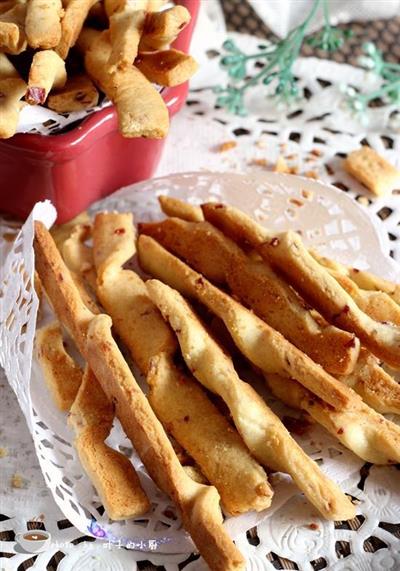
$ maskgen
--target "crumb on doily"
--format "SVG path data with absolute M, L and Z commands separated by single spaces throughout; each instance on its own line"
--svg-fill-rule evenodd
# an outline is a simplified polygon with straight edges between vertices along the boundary
M 359 203 L 365 206 L 368 206 L 369 204 L 369 199 L 365 196 L 361 196 L 363 195 L 359 196 L 356 199 Z
M 229 140 L 231 141 L 226 141 L 219 144 L 215 147 L 215 151 L 221 153 L 228 151 L 236 147 L 237 147 L 237 142 L 233 140 Z
M 267 167 L 268 166 L 268 162 L 267 159 L 263 158 L 254 158 L 250 160 L 248 164 L 251 165 L 263 167 Z
M 310 529 L 315 531 L 318 530 L 319 530 L 319 525 L 317 523 L 313 522 L 308 525 L 309 530 Z
M 8 449 L 4 448 L 5 447 L 0 447 L 0 458 L 3 458 L 8 456 Z
M 286 162 L 286 161 L 283 156 L 279 156 L 274 167 L 274 172 L 283 173 L 289 173 L 289 167 Z
M 267 142 L 265 140 L 261 139 L 257 141 L 256 140 L 255 144 L 258 148 L 265 149 L 267 146 Z
M 323 156 L 323 152 L 319 149 L 315 149 L 315 148 L 310 151 L 310 155 L 317 156 L 315 157 L 319 157 Z
M 308 200 L 311 200 L 313 198 L 314 194 L 313 192 L 307 189 L 302 189 L 301 193 L 302 197 Z
M 307 178 L 318 179 L 318 173 L 316 171 L 312 170 L 308 171 L 307 170 L 304 174 Z
M 304 202 L 302 200 L 295 198 L 290 198 L 289 201 L 291 203 L 298 207 L 300 207 L 304 206 Z
M 11 481 L 11 487 L 15 489 L 21 489 L 25 487 L 25 482 L 21 475 L 17 473 L 16 473 L 12 476 Z

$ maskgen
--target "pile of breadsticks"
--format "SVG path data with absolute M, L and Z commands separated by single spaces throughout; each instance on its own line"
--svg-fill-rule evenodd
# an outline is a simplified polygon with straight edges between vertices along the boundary
M 244 559 L 224 529 L 222 513 L 236 514 L 268 508 L 274 493 L 266 473 L 273 471 L 286 472 L 324 518 L 343 521 L 356 516 L 352 500 L 308 457 L 281 421 L 250 383 L 241 379 L 233 360 L 239 353 L 262 376 L 273 394 L 320 425 L 363 460 L 384 465 L 400 463 L 400 428 L 381 413 L 400 413 L 400 386 L 386 370 L 400 370 L 400 286 L 320 257 L 306 249 L 297 232 L 271 233 L 232 206 L 211 203 L 196 207 L 168 197 L 159 198 L 167 220 L 139 225 L 138 239 L 130 213 L 103 213 L 52 230 L 53 238 L 40 222 L 36 225 L 35 250 L 37 275 L 58 319 L 38 331 L 36 344 L 45 379 L 58 407 L 69 412 L 68 421 L 75 433 L 74 442 L 83 466 L 94 485 L 110 518 L 119 520 L 144 514 L 150 505 L 132 465 L 125 456 L 105 444 L 115 414 L 155 483 L 174 501 L 197 548 L 212 570 L 244 569 Z M 122 345 L 148 381 L 149 391 L 145 397 L 121 351 Z M 82 371 L 63 345 L 63 327 L 69 333 L 86 364 Z M 145 281 L 126 264 L 135 254 L 149 280 Z
M 169 47 L 191 19 L 187 8 L 179 5 L 163 10 L 166 0 L 8 0 L 0 2 L 0 138 L 10 138 L 16 131 L 22 105 L 46 105 L 55 112 L 63 113 L 93 108 L 99 103 L 99 89 L 116 105 L 120 131 L 124 137 L 138 137 L 161 138 L 167 134 L 169 123 L 168 111 L 159 90 L 154 86 L 176 86 L 188 80 L 197 69 L 197 64 L 191 56 Z

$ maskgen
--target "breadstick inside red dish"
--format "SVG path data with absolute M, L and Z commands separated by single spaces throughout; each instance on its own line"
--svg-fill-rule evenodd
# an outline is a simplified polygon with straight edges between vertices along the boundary
M 43 104 L 46 100 L 49 93 L 53 88 L 60 88 L 65 85 L 67 78 L 65 63 L 54 50 L 44 50 L 36 53 L 33 57 L 29 73 L 27 94 L 25 100 L 32 105 Z
M 56 47 L 60 41 L 61 37 L 61 18 L 63 15 L 62 0 L 29 0 L 27 4 L 27 10 L 25 24 L 25 29 L 29 46 L 35 49 L 48 49 Z

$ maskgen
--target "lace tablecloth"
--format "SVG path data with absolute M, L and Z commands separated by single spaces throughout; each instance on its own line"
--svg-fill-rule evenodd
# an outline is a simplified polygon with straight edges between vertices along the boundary
M 253 169 L 260 172 L 273 168 L 278 156 L 283 156 L 295 172 L 330 182 L 354 198 L 373 216 L 378 216 L 383 223 L 391 244 L 391 255 L 400 262 L 400 193 L 396 192 L 389 196 L 375 199 L 360 185 L 342 171 L 341 162 L 344 154 L 364 143 L 370 144 L 400 168 L 400 122 L 395 108 L 380 108 L 372 110 L 367 122 L 361 123 L 347 111 L 339 85 L 345 81 L 358 87 L 374 80 L 359 69 L 320 60 L 299 60 L 295 72 L 299 79 L 305 98 L 290 110 L 278 108 L 274 100 L 266 98 L 264 92 L 255 89 L 249 102 L 250 114 L 245 118 L 233 117 L 214 107 L 214 95 L 203 87 L 215 82 L 217 71 L 215 52 L 210 52 L 211 58 L 194 85 L 186 106 L 174 120 L 167 148 L 158 170 L 158 175 L 187 171 L 208 170 L 241 172 Z M 3 421 L 0 443 L 0 462 L 2 477 L 0 528 L 0 569 L 5 571 L 30 568 L 67 570 L 76 569 L 117 570 L 132 569 L 135 560 L 139 569 L 157 565 L 174 568 L 188 556 L 167 556 L 127 551 L 115 548 L 105 549 L 101 542 L 89 542 L 66 521 L 50 496 L 39 468 L 29 433 L 14 396 L 5 378 L 0 377 L 3 398 L 0 402 L 0 413 Z M 364 550 L 375 553 L 367 559 L 352 555 L 352 542 L 357 541 L 357 532 L 362 529 L 363 521 L 359 520 L 357 530 L 346 524 L 335 524 L 336 552 L 337 563 L 331 569 L 399 569 L 400 533 L 400 506 L 386 505 L 384 477 L 381 483 L 382 497 L 372 498 L 371 506 L 380 504 L 381 522 L 386 522 L 384 515 L 398 509 L 398 521 L 380 524 L 380 530 L 363 530 Z M 53 534 L 52 552 L 33 557 L 22 551 L 14 541 L 14 532 L 27 527 L 45 528 Z M 294 563 L 280 558 L 277 552 L 269 550 L 254 563 L 258 569 L 300 568 Z M 317 570 L 327 568 L 325 559 L 317 558 L 304 564 L 301 570 Z M 242 541 L 255 547 L 266 540 L 255 532 L 247 534 Z M 310 545 L 298 547 L 315 551 L 319 539 L 316 533 L 310 535 Z M 366 472 L 360 475 L 359 489 L 363 489 L 369 467 L 365 467 Z M 291 530 L 285 540 L 295 546 L 297 539 Z M 258 40 L 247 37 L 237 39 L 248 46 Z M 229 150 L 221 152 L 221 143 L 229 143 Z M 371 468 L 378 480 L 379 468 Z

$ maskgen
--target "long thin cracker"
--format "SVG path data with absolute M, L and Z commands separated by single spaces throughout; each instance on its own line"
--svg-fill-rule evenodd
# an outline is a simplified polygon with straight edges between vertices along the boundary
M 30 67 L 26 97 L 26 101 L 31 105 L 42 104 L 46 101 L 48 95 L 53 88 L 59 88 L 64 86 L 67 78 L 65 63 L 54 50 L 44 50 L 35 53 Z
M 356 394 L 330 375 L 276 331 L 247 309 L 210 283 L 205 278 L 172 255 L 150 237 L 141 234 L 138 243 L 139 262 L 145 271 L 163 281 L 187 296 L 197 299 L 223 320 L 237 346 L 246 356 L 265 372 L 286 374 L 294 378 L 334 407 L 351 406 L 353 399 L 359 399 Z
M 117 69 L 112 73 L 108 62 L 112 49 L 108 31 L 100 33 L 86 28 L 80 37 L 79 44 L 85 52 L 85 63 L 86 71 L 95 83 L 109 98 L 117 107 L 120 132 L 127 137 L 137 137 L 162 138 L 167 134 L 169 125 L 169 117 L 167 108 L 160 94 L 138 69 L 133 66 L 121 70 Z
M 139 51 L 143 52 L 163 50 L 169 47 L 174 41 L 180 33 L 190 21 L 190 14 L 186 7 L 180 5 L 176 5 L 169 9 L 159 12 L 148 13 L 146 19 L 142 37 L 141 38 Z
M 56 47 L 59 43 L 61 39 L 61 18 L 63 15 L 62 0 L 30 0 L 27 4 L 27 10 L 25 24 L 26 35 L 28 40 L 29 46 L 35 49 L 48 49 Z
M 234 422 L 243 439 L 254 456 L 263 464 L 275 470 L 289 473 L 308 499 L 327 519 L 339 520 L 351 519 L 355 514 L 354 507 L 335 484 L 323 475 L 316 464 L 309 458 L 292 438 L 280 420 L 270 409 L 251 386 L 239 378 L 230 359 L 208 333 L 188 304 L 180 294 L 168 286 L 156 280 L 150 280 L 146 284 L 152 298 L 177 335 L 186 364 L 200 382 L 208 389 L 220 396 L 228 406 Z
M 54 322 L 36 331 L 36 347 L 38 360 L 41 365 L 46 383 L 48 386 L 56 406 L 63 411 L 68 411 L 74 401 L 82 381 L 82 370 L 65 350 L 61 328 L 59 322 Z
M 268 385 L 275 395 L 289 406 L 304 410 L 345 446 L 365 461 L 382 465 L 399 463 L 400 459 L 400 430 L 397 425 L 387 420 L 381 415 L 373 410 L 361 401 L 353 409 L 334 409 L 322 401 L 294 380 L 287 377 L 266 374 L 265 378 Z
M 281 333 L 292 343 L 333 374 L 348 374 L 353 370 L 359 351 L 359 343 L 355 336 L 328 324 L 322 325 L 314 318 L 302 299 L 266 264 L 251 260 L 236 244 L 207 222 L 192 223 L 174 218 L 158 223 L 140 224 L 140 232 L 151 236 L 213 282 L 228 285 L 232 293 L 249 307 L 268 324 Z
M 107 445 L 104 441 L 108 436 L 113 424 L 114 414 L 114 408 L 112 403 L 107 397 L 90 368 L 86 367 L 80 388 L 70 411 L 68 422 L 74 429 L 75 433 L 74 443 L 83 467 L 96 488 L 108 516 L 113 520 L 122 520 L 142 515 L 150 509 L 150 503 L 140 484 L 138 476 L 131 462 L 126 456 Z
M 203 205 L 203 212 L 206 219 L 236 240 L 243 241 L 257 249 L 258 253 L 276 268 L 298 292 L 330 322 L 348 331 L 355 333 L 360 340 L 369 350 L 394 368 L 400 368 L 400 328 L 391 325 L 377 322 L 361 311 L 353 299 L 338 283 L 312 256 L 305 247 L 299 235 L 292 231 L 282 233 L 272 234 L 236 208 L 221 204 L 210 203 Z
M 94 316 L 84 305 L 69 273 L 49 233 L 41 223 L 36 223 L 34 244 L 37 270 L 57 315 L 72 333 L 76 344 L 87 361 L 108 397 L 115 403 L 116 414 L 154 481 L 175 501 L 181 512 L 185 527 L 190 533 L 199 550 L 211 568 L 217 570 L 235 570 L 244 568 L 244 559 L 229 538 L 222 525 L 222 517 L 219 507 L 219 495 L 214 487 L 197 484 L 187 476 L 177 458 L 171 444 L 113 339 L 111 332 L 111 319 L 105 315 Z
M 88 14 L 93 5 L 96 3 L 96 0 L 67 0 L 64 14 L 61 25 L 61 30 L 62 32 L 60 41 L 56 48 L 56 50 L 60 57 L 65 60 L 69 52 L 70 48 L 74 46 L 78 38 Z
M 94 246 L 94 256 L 98 272 L 97 294 L 106 311 L 111 315 L 115 329 L 141 370 L 147 377 L 150 387 L 149 401 L 167 429 L 194 459 L 210 482 L 217 487 L 225 508 L 231 513 L 265 509 L 270 505 L 272 494 L 265 472 L 251 456 L 237 433 L 209 400 L 200 387 L 174 364 L 178 346 L 172 331 L 165 323 L 157 308 L 149 297 L 145 284 L 136 273 L 123 267 L 135 252 L 135 238 L 131 214 L 101 213 L 95 217 L 93 238 Z

